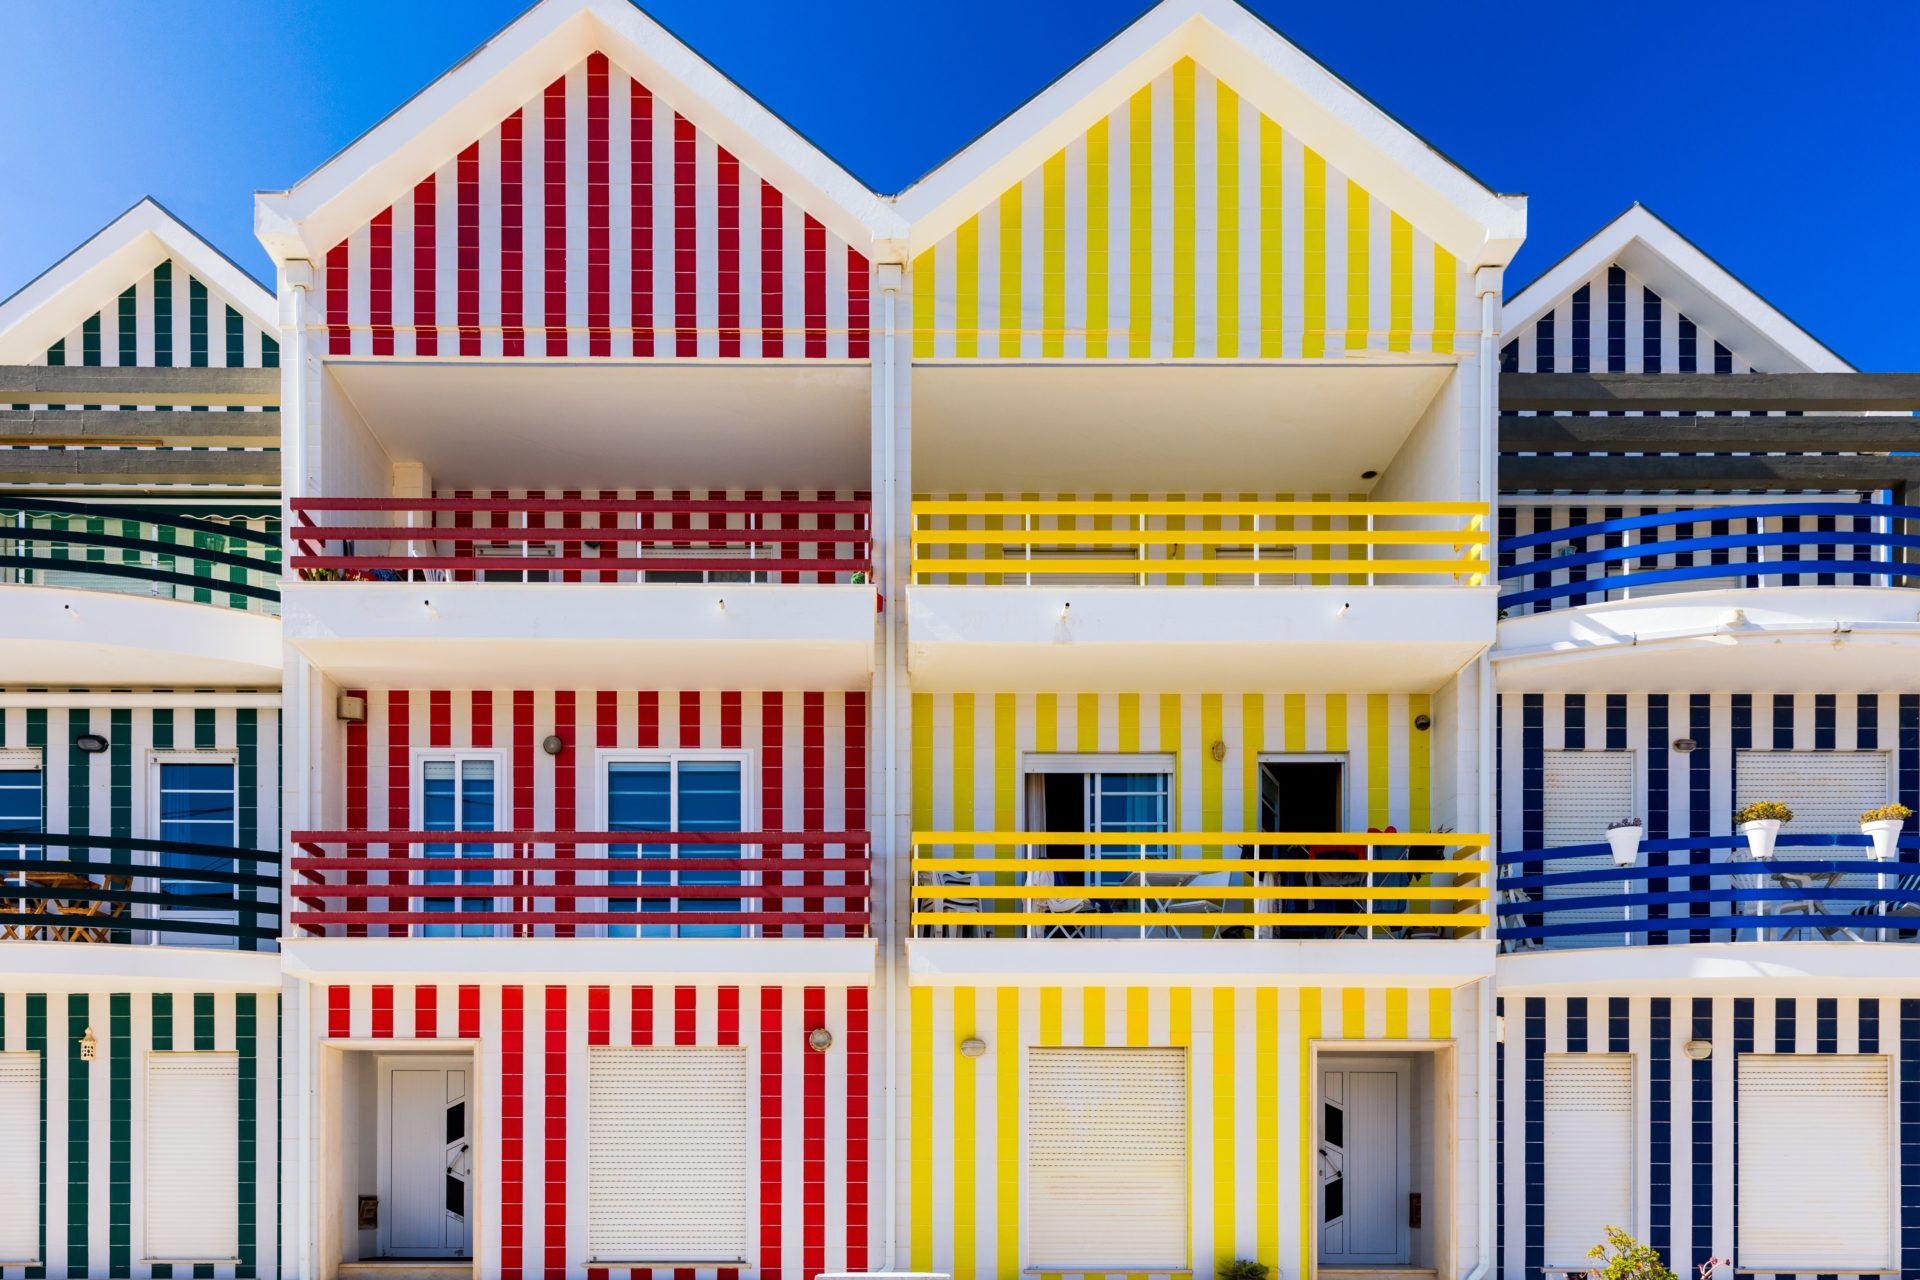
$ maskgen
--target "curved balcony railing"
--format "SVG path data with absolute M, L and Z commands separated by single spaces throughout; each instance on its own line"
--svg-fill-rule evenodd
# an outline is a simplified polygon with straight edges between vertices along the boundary
M 1499 540 L 1502 609 L 1533 611 L 1705 588 L 1813 585 L 1902 585 L 1920 575 L 1920 558 L 1906 554 L 1920 549 L 1920 536 L 1906 531 L 1908 521 L 1920 520 L 1920 508 L 1818 500 L 1740 504 L 1650 513 L 1547 529 Z
M 913 504 L 912 581 L 943 585 L 1249 586 L 1482 584 L 1488 569 L 1484 505 L 1447 502 L 1176 500 L 917 500 Z
M 870 503 L 863 499 L 443 497 L 437 498 L 295 498 L 289 567 L 303 580 L 500 582 L 727 582 L 846 583 L 872 580 Z
M 221 947 L 252 951 L 274 949 L 279 933 L 279 853 L 187 842 L 79 834 L 7 831 L 0 834 L 0 941 L 52 941 Z
M 155 597 L 262 612 L 278 611 L 280 573 L 280 541 L 277 515 L 241 514 L 231 520 L 163 514 L 146 507 L 35 498 L 30 501 L 0 501 L 0 583 L 67 587 Z
M 912 925 L 917 936 L 1241 938 L 1284 939 L 1459 938 L 1480 936 L 1489 923 L 1485 835 L 1450 833 L 1278 833 L 1260 832 L 1147 833 L 915 832 Z
M 313 937 L 859 937 L 868 935 L 870 887 L 868 836 L 865 832 L 305 831 L 290 836 L 300 852 L 292 858 L 291 923 Z
M 1636 865 L 1616 867 L 1606 842 L 1503 853 L 1500 864 L 1497 936 L 1504 951 L 1742 941 L 1909 941 L 1920 935 L 1920 836 L 1902 837 L 1897 860 L 1871 861 L 1864 835 L 1780 835 L 1772 859 L 1751 859 L 1744 836 L 1730 835 L 1643 841 Z

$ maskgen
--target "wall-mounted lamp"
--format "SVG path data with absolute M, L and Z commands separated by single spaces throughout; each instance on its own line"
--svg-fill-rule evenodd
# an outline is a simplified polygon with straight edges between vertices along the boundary
M 336 719 L 350 723 L 365 723 L 367 716 L 367 700 L 364 696 L 341 694 L 336 698 Z
M 834 1038 L 830 1030 L 824 1027 L 817 1027 L 810 1030 L 807 1035 L 807 1045 L 812 1051 L 824 1053 L 831 1048 L 834 1042 Z
M 987 1046 L 983 1039 L 971 1037 L 962 1041 L 959 1046 L 959 1051 L 962 1056 L 971 1059 L 977 1059 L 985 1055 L 987 1051 Z
M 97 1055 L 97 1040 L 90 1025 L 84 1031 L 79 1042 L 79 1056 L 82 1061 L 94 1061 Z
M 1424 713 L 1417 715 L 1414 719 L 1413 724 L 1416 730 L 1424 732 L 1430 730 L 1432 726 L 1432 719 L 1430 715 Z
M 1683 1051 L 1686 1057 L 1694 1061 L 1705 1061 L 1711 1057 L 1713 1050 L 1713 1045 L 1710 1040 L 1700 1039 L 1691 1039 L 1684 1044 Z
M 101 735 L 89 733 L 77 736 L 74 740 L 73 745 L 82 752 L 88 754 L 97 754 L 106 752 L 109 748 L 109 742 L 107 738 Z
M 565 750 L 566 744 L 559 735 L 547 735 L 542 742 L 542 749 L 548 756 L 558 756 Z
M 1696 741 L 1690 738 L 1678 738 L 1671 741 L 1671 749 L 1677 754 L 1688 754 L 1694 751 L 1698 745 Z
M 1227 753 L 1224 741 L 1216 739 L 1210 744 L 1209 753 L 1212 760 L 1217 763 L 1224 761 Z
M 1378 477 L 1379 473 L 1377 470 L 1369 469 L 1361 473 L 1362 480 L 1372 480 Z

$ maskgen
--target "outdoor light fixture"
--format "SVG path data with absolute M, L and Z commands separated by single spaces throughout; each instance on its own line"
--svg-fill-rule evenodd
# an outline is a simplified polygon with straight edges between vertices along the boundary
M 1364 480 L 1372 480 L 1378 477 L 1379 471 L 1370 469 L 1362 472 L 1360 477 Z
M 1415 717 L 1413 722 L 1415 729 L 1423 732 L 1429 730 L 1432 725 L 1432 720 L 1431 716 L 1423 713 Z
M 352 723 L 364 723 L 367 716 L 367 699 L 363 696 L 343 694 L 336 698 L 336 718 L 341 721 Z
M 1216 739 L 1210 744 L 1209 752 L 1211 759 L 1216 763 L 1224 761 L 1226 754 L 1226 746 L 1223 740 Z
M 1686 1057 L 1694 1061 L 1705 1061 L 1711 1057 L 1713 1050 L 1712 1041 L 1701 1039 L 1693 1039 L 1686 1042 L 1683 1048 Z
M 74 746 L 83 753 L 94 754 L 106 752 L 109 748 L 109 743 L 107 738 L 101 735 L 89 733 L 77 736 L 74 740 Z
M 962 1041 L 959 1046 L 959 1051 L 962 1056 L 971 1059 L 978 1059 L 986 1053 L 987 1047 L 984 1041 L 976 1037 L 971 1037 Z
M 543 751 L 550 756 L 558 756 L 564 751 L 566 745 L 563 739 L 557 735 L 548 735 L 543 739 L 542 746 Z
M 1690 738 L 1679 738 L 1672 741 L 1671 747 L 1674 752 L 1680 754 L 1689 754 L 1697 748 L 1697 742 Z
M 817 1027 L 810 1030 L 807 1035 L 807 1045 L 812 1051 L 824 1053 L 834 1044 L 834 1038 L 830 1030 L 824 1027 Z
M 79 1056 L 82 1061 L 94 1061 L 97 1055 L 97 1040 L 90 1025 L 84 1031 L 79 1042 Z

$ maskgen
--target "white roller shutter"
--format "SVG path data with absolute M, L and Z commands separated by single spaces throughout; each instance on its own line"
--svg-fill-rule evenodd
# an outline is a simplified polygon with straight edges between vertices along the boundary
M 215 1262 L 238 1259 L 238 1133 L 239 1067 L 237 1053 L 164 1052 L 151 1054 L 147 1061 L 146 1136 L 146 1257 L 161 1262 Z
M 1544 1146 L 1551 1156 L 1546 1162 L 1544 1197 L 1545 1263 L 1550 1267 L 1585 1267 L 1588 1249 L 1605 1241 L 1605 1227 L 1612 1226 L 1629 1231 L 1634 1229 L 1635 1141 L 1632 1056 L 1627 1054 L 1548 1054 L 1544 1062 Z
M 1882 1055 L 1812 1055 L 1741 1055 L 1738 1064 L 1739 1213 L 1738 1268 L 1743 1272 L 1889 1272 L 1899 1269 L 1892 1243 L 1890 1060 Z
M 1858 834 L 1858 813 L 1887 803 L 1894 795 L 1889 753 L 1882 751 L 1743 751 L 1736 754 L 1736 808 L 1760 800 L 1783 801 L 1793 810 L 1796 818 L 1783 829 L 1783 834 Z M 1818 856 L 1864 856 L 1864 850 L 1821 851 Z
M 39 1263 L 40 1153 L 40 1109 L 41 1063 L 39 1053 L 0 1053 L 0 1264 Z
M 1606 842 L 1606 828 L 1614 821 L 1639 815 L 1635 805 L 1635 754 L 1630 751 L 1551 750 L 1544 752 L 1543 842 L 1549 848 Z M 1615 896 L 1627 890 L 1626 882 L 1610 878 L 1541 890 L 1543 901 L 1562 903 L 1595 896 Z M 1625 915 L 1620 907 L 1557 909 L 1541 917 L 1546 925 L 1619 920 Z M 1550 874 L 1609 868 L 1614 864 L 1609 853 L 1554 859 L 1544 864 L 1543 871 Z M 1582 934 L 1545 940 L 1544 946 L 1585 947 L 1619 941 L 1619 935 Z
M 1038 1270 L 1110 1270 L 1144 1272 L 1179 1270 L 1188 1266 L 1186 1053 L 1180 1048 L 1036 1048 L 1029 1050 L 1028 1163 L 1029 1193 L 1028 1268 Z
M 750 1188 L 748 1059 L 745 1048 L 737 1047 L 622 1047 L 590 1049 L 589 1088 L 588 1248 L 593 1265 L 645 1262 L 734 1266 L 747 1263 Z

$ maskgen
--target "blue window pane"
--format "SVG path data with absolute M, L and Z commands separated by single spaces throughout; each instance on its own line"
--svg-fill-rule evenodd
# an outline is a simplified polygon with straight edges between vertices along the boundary
M 679 828 L 687 832 L 740 831 L 743 802 L 740 763 L 729 761 L 682 762 L 678 771 Z M 701 871 L 684 873 L 680 882 L 687 885 L 740 885 L 740 872 Z M 683 910 L 713 913 L 731 913 L 741 911 L 740 899 L 688 899 Z M 688 925 L 679 930 L 682 937 L 742 937 L 741 927 L 721 925 Z M 740 856 L 739 845 L 690 846 L 686 856 L 710 859 Z
M 42 831 L 42 773 L 37 770 L 0 770 L 0 833 Z M 0 856 L 14 858 L 42 856 L 43 846 L 0 843 Z
M 609 831 L 739 831 L 743 811 L 742 766 L 734 761 L 627 761 L 610 763 L 606 777 Z M 737 937 L 742 933 L 738 926 L 672 924 L 675 903 L 662 899 L 642 901 L 618 898 L 612 891 L 626 885 L 739 885 L 738 871 L 675 871 L 676 857 L 707 860 L 739 856 L 740 845 L 690 845 L 679 848 L 662 844 L 609 846 L 608 857 L 613 861 L 636 859 L 645 869 L 608 869 L 609 911 L 659 917 L 659 923 L 608 926 L 608 937 Z M 740 911 L 740 901 L 686 899 L 677 910 L 711 913 Z
M 160 840 L 234 848 L 237 843 L 237 798 L 235 765 L 223 763 L 163 763 L 160 767 L 159 800 Z M 160 891 L 171 895 L 229 899 L 234 891 L 231 883 L 183 878 L 165 878 Z M 168 851 L 160 856 L 161 866 L 175 872 L 200 871 L 231 872 L 235 865 L 232 859 Z
M 442 759 L 424 760 L 421 772 L 421 828 L 430 831 L 489 831 L 495 828 L 495 765 L 490 759 Z M 422 871 L 420 882 L 431 885 L 492 885 L 493 873 L 471 869 L 456 871 L 450 869 Z M 489 899 L 423 899 L 424 910 L 431 913 L 486 914 L 493 909 Z M 489 844 L 432 843 L 423 847 L 427 858 L 487 858 L 494 852 Z M 487 936 L 492 927 L 473 923 L 455 928 L 452 924 L 423 926 L 419 932 L 430 937 Z
M 672 829 L 671 765 L 665 762 L 614 762 L 608 766 L 608 830 L 642 832 Z M 671 904 L 657 900 L 643 903 L 636 899 L 610 898 L 609 911 L 624 913 L 665 912 Z M 666 937 L 671 932 L 665 925 L 629 926 L 608 926 L 608 937 Z M 642 875 L 630 870 L 609 870 L 606 879 L 610 887 L 642 884 Z M 608 848 L 609 859 L 635 859 L 641 851 L 638 845 L 613 845 Z M 644 883 L 670 884 L 671 872 L 647 872 Z M 671 852 L 666 846 L 648 846 L 647 856 L 664 859 Z

